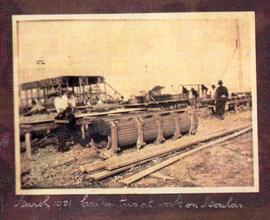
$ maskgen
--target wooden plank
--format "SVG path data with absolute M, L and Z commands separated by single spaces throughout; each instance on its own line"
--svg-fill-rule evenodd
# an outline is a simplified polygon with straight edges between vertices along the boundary
M 141 112 L 147 110 L 146 108 L 138 108 L 136 109 L 123 109 L 120 111 L 116 110 L 112 111 L 100 112 L 94 112 L 82 114 L 75 114 L 75 117 L 78 119 L 77 124 L 85 124 L 90 123 L 90 121 L 95 119 L 98 116 L 105 116 L 107 120 L 126 119 L 135 118 L 133 117 L 138 117 L 138 116 L 138 112 L 140 114 L 139 116 L 142 117 L 153 115 L 158 114 L 156 113 L 162 114 L 160 115 L 167 114 L 173 112 L 184 112 L 184 110 L 175 110 L 163 112 L 154 112 L 156 111 L 150 112 Z M 34 129 L 36 130 L 43 129 L 43 127 L 53 126 L 50 124 L 54 124 L 56 114 L 45 119 L 28 121 L 23 116 L 20 120 L 20 126 L 33 125 L 38 126 Z M 116 116 L 120 113 L 131 113 L 127 115 Z M 39 127 L 41 126 L 42 128 Z
M 29 161 L 30 160 L 32 159 L 31 144 L 31 135 L 29 131 L 25 133 L 25 138 L 26 152 L 26 157 Z
M 101 116 L 105 116 L 111 114 L 125 113 L 134 112 L 143 111 L 148 109 L 145 108 L 137 108 L 133 109 L 120 109 L 111 111 L 101 112 L 95 112 L 80 114 L 76 114 L 75 117 L 77 118 L 90 117 Z M 24 121 L 24 118 L 21 118 L 20 120 L 20 124 L 23 125 L 27 125 L 38 124 L 45 123 L 54 122 L 56 114 L 45 119 L 29 121 Z
M 29 129 L 32 131 L 39 131 L 44 130 L 48 131 L 46 130 L 56 128 L 60 125 L 53 123 L 45 123 L 43 124 L 38 124 L 28 125 L 28 127 L 25 125 L 20 126 L 20 130 L 22 133 L 26 133 L 24 132 Z
M 97 113 L 97 112 L 92 113 L 88 113 L 80 114 L 76 115 L 76 118 L 88 117 L 95 116 L 103 116 L 111 114 L 125 113 L 134 112 L 141 111 L 145 111 L 148 109 L 146 108 L 136 108 L 132 109 L 121 109 L 110 111 Z
M 89 164 L 81 165 L 80 168 L 81 171 L 84 172 L 90 173 L 96 171 L 103 169 L 105 166 L 107 161 L 101 161 L 97 162 L 94 162 Z
M 218 137 L 226 135 L 248 127 L 246 124 L 245 126 L 241 126 L 237 128 L 228 129 L 228 130 L 218 133 L 212 134 L 208 136 L 197 138 L 192 141 L 190 141 L 184 142 L 177 146 L 173 146 L 166 148 L 162 148 L 155 150 L 157 151 L 152 151 L 147 154 L 139 154 L 137 157 L 135 156 L 132 158 L 128 160 L 119 160 L 118 162 L 109 164 L 105 166 L 106 169 L 111 170 L 115 169 L 134 163 L 138 162 L 138 161 L 146 159 L 152 157 L 157 156 L 168 153 L 177 151 L 189 146 L 193 145 L 210 140 L 214 138 L 218 138 Z
M 47 123 L 52 122 L 54 121 L 54 117 L 51 117 L 51 118 L 39 120 L 33 121 L 23 121 L 23 118 L 20 119 L 20 125 L 29 125 L 36 124 Z
M 141 161 L 135 164 L 130 165 L 122 167 L 121 168 L 110 171 L 106 170 L 101 171 L 97 173 L 92 174 L 87 177 L 90 179 L 92 179 L 97 181 L 116 174 L 129 169 L 139 165 L 142 164 L 143 164 L 150 161 L 152 159 L 146 159 L 148 160 Z
M 218 144 L 222 142 L 227 141 L 231 139 L 241 135 L 251 130 L 252 129 L 251 125 L 250 127 L 246 128 L 228 136 L 227 136 L 211 142 L 212 143 L 205 144 L 192 150 L 181 154 L 169 159 L 162 162 L 158 164 L 140 172 L 123 179 L 119 180 L 119 182 L 123 184 L 128 185 L 143 178 L 144 177 L 161 169 L 178 161 L 183 158 L 193 154 L 199 151 L 203 150 L 216 144 Z

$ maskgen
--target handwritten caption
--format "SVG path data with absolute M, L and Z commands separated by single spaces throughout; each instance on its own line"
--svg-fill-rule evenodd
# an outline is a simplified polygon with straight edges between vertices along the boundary
M 182 195 L 178 195 L 173 199 L 162 201 L 157 201 L 153 199 L 148 199 L 144 201 L 138 201 L 130 200 L 127 198 L 122 198 L 116 201 L 111 201 L 106 199 L 102 197 L 95 199 L 88 195 L 84 195 L 78 199 L 70 199 L 56 200 L 48 196 L 38 201 L 29 201 L 26 196 L 22 196 L 15 202 L 14 207 L 17 208 L 25 208 L 23 209 L 36 208 L 49 209 L 53 208 L 62 209 L 73 207 L 77 207 L 81 209 L 99 209 L 114 210 L 118 208 L 139 209 L 156 209 L 160 208 L 171 209 L 209 209 L 230 209 L 245 208 L 245 206 L 240 202 L 231 197 L 225 200 L 219 201 L 215 200 L 208 196 L 201 201 L 193 202 L 186 200 Z

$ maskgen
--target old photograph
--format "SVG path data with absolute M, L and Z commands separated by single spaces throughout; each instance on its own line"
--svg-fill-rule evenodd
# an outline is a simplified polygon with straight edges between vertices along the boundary
M 174 13 L 59 15 L 21 15 L 13 16 L 13 53 L 14 105 L 16 156 L 16 194 L 122 194 L 136 193 L 140 194 L 163 193 L 259 192 L 258 165 L 255 35 L 255 12 L 214 12 L 212 13 Z

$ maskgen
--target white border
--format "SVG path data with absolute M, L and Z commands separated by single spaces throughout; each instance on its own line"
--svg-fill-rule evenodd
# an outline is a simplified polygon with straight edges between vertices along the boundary
M 77 194 L 167 194 L 190 193 L 236 193 L 259 192 L 259 178 L 258 155 L 257 116 L 256 69 L 255 33 L 255 12 L 206 12 L 192 13 L 164 13 L 120 14 L 115 14 L 67 15 L 16 15 L 12 16 L 13 36 L 13 86 L 14 109 L 15 145 L 16 177 L 16 195 L 57 195 L 68 194 L 72 195 Z M 249 19 L 251 28 L 250 32 L 251 36 L 251 49 L 252 57 L 250 65 L 251 65 L 252 81 L 252 116 L 253 138 L 253 155 L 254 187 L 185 187 L 180 188 L 174 187 L 152 188 L 101 188 L 92 188 L 94 189 L 84 188 L 56 189 L 21 189 L 20 172 L 21 174 L 20 165 L 19 120 L 19 109 L 18 105 L 19 101 L 18 80 L 18 53 L 17 22 L 23 21 L 73 20 L 124 20 L 149 20 L 172 19 L 222 19 L 220 18 L 229 19 L 240 18 Z

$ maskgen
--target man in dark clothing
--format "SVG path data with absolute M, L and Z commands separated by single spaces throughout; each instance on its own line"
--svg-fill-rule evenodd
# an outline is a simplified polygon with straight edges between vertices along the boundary
M 203 83 L 201 86 L 202 95 L 205 96 L 207 95 L 208 89 Z
M 79 143 L 82 147 L 85 147 L 86 146 L 86 142 L 81 136 L 81 134 L 78 128 L 77 128 L 75 115 L 73 113 L 71 108 L 69 107 L 55 117 L 56 120 L 61 122 L 61 126 L 57 128 L 55 132 L 58 135 L 59 151 L 62 152 L 69 150 L 69 146 L 66 146 L 67 141 L 71 138 L 75 143 Z
M 219 80 L 218 85 L 219 83 L 219 87 L 216 90 L 215 96 L 216 106 L 216 115 L 222 120 L 224 119 L 225 107 L 229 95 L 228 90 L 223 84 L 222 80 Z
M 194 88 L 191 88 L 192 95 L 195 99 L 196 101 L 199 96 L 198 90 L 197 92 Z
M 182 90 L 182 92 L 186 98 L 187 97 L 189 96 L 189 90 L 187 88 L 183 87 Z

